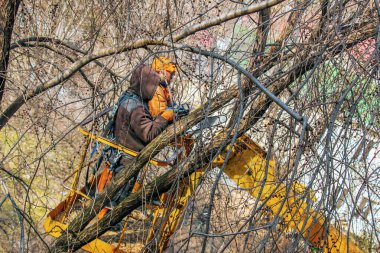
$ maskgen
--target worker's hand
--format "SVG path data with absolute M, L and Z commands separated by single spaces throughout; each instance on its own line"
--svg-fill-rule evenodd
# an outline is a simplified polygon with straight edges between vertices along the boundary
M 173 121 L 174 117 L 175 114 L 173 109 L 168 108 L 160 115 L 168 121 L 171 122 Z

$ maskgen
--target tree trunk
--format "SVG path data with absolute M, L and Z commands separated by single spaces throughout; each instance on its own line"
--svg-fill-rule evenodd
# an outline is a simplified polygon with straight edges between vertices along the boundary
M 10 51 L 10 47 L 13 29 L 14 24 L 17 13 L 21 0 L 2 0 L 0 7 L 0 32 L 1 30 L 0 37 L 0 73 L 0 106 L 2 101 L 4 92 L 6 79 L 6 75 L 8 67 Z

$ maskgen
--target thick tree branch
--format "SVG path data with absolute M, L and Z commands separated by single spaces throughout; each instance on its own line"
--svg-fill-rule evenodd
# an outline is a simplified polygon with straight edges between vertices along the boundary
M 263 10 L 278 4 L 285 0 L 266 0 L 250 6 L 245 7 L 239 10 L 230 12 L 220 16 L 214 19 L 206 21 L 196 25 L 184 29 L 184 31 L 178 34 L 173 36 L 173 42 L 177 42 L 194 33 L 198 31 L 206 29 L 220 24 L 233 19 L 246 15 Z
M 190 158 L 168 172 L 161 176 L 151 183 L 144 187 L 144 192 L 145 202 L 169 190 L 174 183 L 178 180 L 190 174 L 198 169 L 203 165 L 213 161 L 213 156 L 228 145 L 233 135 L 223 131 L 208 147 L 198 152 L 194 152 Z M 130 195 L 99 222 L 74 235 L 71 231 L 61 236 L 61 240 L 57 240 L 54 245 L 53 251 L 60 252 L 64 252 L 68 250 L 76 250 L 105 232 L 112 226 L 118 223 L 128 214 L 141 205 L 142 197 L 141 199 L 142 190 Z M 271 99 L 263 94 L 262 99 L 258 100 L 255 106 L 256 110 L 252 116 L 243 120 L 236 135 L 240 136 L 259 120 L 271 103 Z M 272 87 L 272 91 L 278 93 L 294 81 L 291 77 L 286 84 L 282 83 L 283 79 L 277 81 Z M 205 55 L 209 55 L 204 51 L 195 50 Z M 225 97 L 224 103 L 228 102 L 229 97 Z M 206 154 L 200 158 L 199 154 Z M 159 137 L 163 135 L 167 135 L 167 133 L 163 133 Z M 123 171 L 128 170 L 127 166 Z M 237 92 L 233 95 L 237 96 Z M 219 99 L 214 101 L 220 101 Z
M 27 38 L 19 40 L 11 44 L 10 49 L 11 50 L 21 47 L 43 47 L 54 51 L 56 50 L 51 47 L 46 47 L 46 43 L 50 43 L 56 45 L 57 47 L 61 47 L 62 46 L 66 48 L 81 54 L 85 56 L 88 52 L 81 49 L 75 46 L 70 43 L 62 41 L 58 39 L 46 37 L 29 37 L 31 38 Z M 122 77 L 118 75 L 110 69 L 105 66 L 104 64 L 97 60 L 93 62 L 99 66 L 99 67 L 103 68 L 112 76 L 116 78 L 121 79 Z
M 263 56 L 267 42 L 267 38 L 269 33 L 270 25 L 270 16 L 271 12 L 270 8 L 259 11 L 259 19 L 257 31 L 256 35 L 256 39 L 253 45 L 252 50 L 250 61 L 247 70 L 254 73 L 252 75 L 256 76 L 260 73 L 254 72 L 255 68 L 257 70 L 261 60 L 263 59 Z M 234 106 L 232 110 L 232 115 L 229 122 L 228 121 L 227 127 L 231 127 L 234 123 L 234 121 L 237 117 L 239 112 L 240 101 L 236 101 Z M 253 87 L 254 85 L 248 78 L 244 77 L 243 78 L 244 85 L 249 85 L 247 86 Z M 244 94 L 243 98 L 246 98 L 248 94 Z M 243 102 L 245 107 L 246 99 Z
M 50 46 L 50 45 L 43 43 L 41 43 L 37 45 L 33 44 L 27 46 L 30 47 L 39 47 L 47 49 L 63 57 L 68 60 L 72 63 L 74 63 L 76 60 L 63 52 Z M 79 72 L 80 74 L 88 85 L 89 85 L 92 90 L 94 90 L 96 89 L 96 85 L 90 80 L 88 78 L 82 69 L 80 69 Z

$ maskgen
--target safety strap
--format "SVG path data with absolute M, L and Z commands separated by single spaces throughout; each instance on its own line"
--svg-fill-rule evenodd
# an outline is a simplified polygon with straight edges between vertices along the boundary
M 108 140 L 113 141 L 115 140 L 115 136 L 114 132 L 117 113 L 120 106 L 123 102 L 129 99 L 132 99 L 143 105 L 146 110 L 148 110 L 148 106 L 147 102 L 143 101 L 138 95 L 130 91 L 124 91 L 122 95 L 119 98 L 116 104 L 113 106 L 111 114 L 109 118 L 108 122 L 104 128 L 102 136 L 105 136 Z M 102 161 L 107 154 L 107 157 L 110 162 L 111 166 L 111 171 L 121 157 L 120 150 L 116 149 L 111 145 L 111 146 L 107 144 L 103 150 L 101 156 Z M 91 152 L 91 157 L 97 151 L 98 145 L 97 141 Z M 93 173 L 94 175 L 99 167 L 95 166 L 93 169 Z
M 113 148 L 118 150 L 133 157 L 136 157 L 139 153 L 133 150 L 127 148 L 108 139 L 89 132 L 83 129 L 84 128 L 79 128 L 79 130 L 83 135 L 87 136 L 92 139 L 104 144 L 109 148 Z M 154 158 L 149 161 L 149 162 L 154 165 L 161 166 L 166 166 L 171 165 L 165 161 L 162 161 Z M 107 149 L 104 150 L 108 151 Z

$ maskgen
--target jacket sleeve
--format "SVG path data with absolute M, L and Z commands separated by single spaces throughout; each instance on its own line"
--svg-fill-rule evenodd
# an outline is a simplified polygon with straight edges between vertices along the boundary
M 146 144 L 150 142 L 156 137 L 167 127 L 168 123 L 166 119 L 161 116 L 159 116 L 154 119 L 152 117 L 141 105 L 131 112 L 131 127 L 134 133 Z
M 161 113 L 165 111 L 167 106 L 167 100 L 166 95 L 163 89 L 159 84 L 153 96 L 149 101 L 148 104 L 149 110 L 152 116 L 155 117 L 161 115 Z
M 151 100 L 149 100 L 148 105 L 149 110 L 152 116 L 155 117 L 160 116 L 160 115 L 169 121 L 173 121 L 174 115 L 174 114 L 173 110 L 167 110 L 167 106 L 172 104 L 169 102 L 171 101 L 169 92 L 164 88 L 159 85 L 158 86 Z

